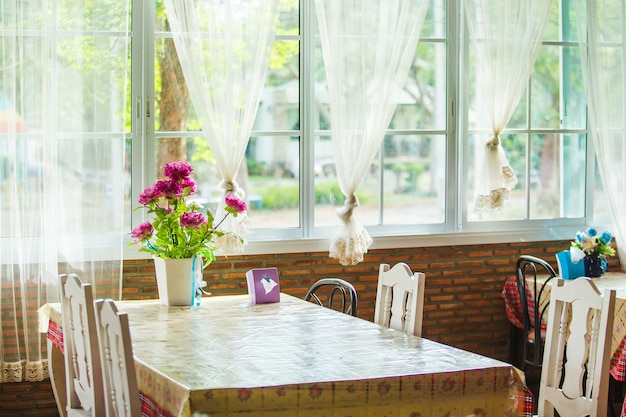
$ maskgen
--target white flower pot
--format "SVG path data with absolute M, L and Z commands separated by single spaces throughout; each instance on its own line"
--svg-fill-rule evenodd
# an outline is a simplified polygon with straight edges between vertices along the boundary
M 189 306 L 193 305 L 195 297 L 193 281 L 198 279 L 197 274 L 202 274 L 202 265 L 201 258 L 164 259 L 157 257 L 153 257 L 154 260 L 159 298 L 162 304 L 169 306 Z M 196 260 L 194 269 L 194 259 Z

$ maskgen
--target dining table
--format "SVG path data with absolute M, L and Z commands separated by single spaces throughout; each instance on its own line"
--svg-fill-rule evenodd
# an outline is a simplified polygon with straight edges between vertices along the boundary
M 615 380 L 622 382 L 626 381 L 626 271 L 609 271 L 598 277 L 590 278 L 602 294 L 605 289 L 616 289 L 616 297 L 611 345 L 612 356 L 610 366 L 610 373 Z M 516 327 L 523 328 L 521 315 L 522 307 L 515 275 L 507 277 L 501 295 L 505 303 L 505 310 L 508 320 Z M 538 309 L 542 310 L 550 301 L 551 286 L 547 285 L 540 296 Z M 527 295 L 528 309 L 530 310 L 535 308 L 533 285 L 529 282 Z M 546 276 L 537 276 L 537 286 L 541 285 L 550 277 Z M 626 415 L 626 396 L 622 406 L 622 415 Z M 564 280 L 565 286 L 573 279 Z
M 164 306 L 158 300 L 116 301 L 119 310 L 127 312 L 143 416 L 275 416 L 279 417 L 310 416 L 364 416 L 532 416 L 533 399 L 522 372 L 511 364 L 434 341 L 380 326 L 370 321 L 339 312 L 281 292 L 279 303 L 251 304 L 249 295 L 217 296 L 203 297 L 199 306 L 183 307 Z M 60 305 L 52 302 L 40 308 L 40 320 L 49 341 L 49 366 L 56 370 L 51 376 L 57 400 L 63 401 L 63 334 Z

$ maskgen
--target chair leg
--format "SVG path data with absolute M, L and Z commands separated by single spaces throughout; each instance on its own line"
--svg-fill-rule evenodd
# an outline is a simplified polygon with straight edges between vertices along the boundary
M 609 401 L 608 408 L 610 417 L 618 417 L 621 415 L 621 411 L 622 405 L 624 401 L 624 382 L 615 380 L 611 375 L 609 378 L 609 396 L 608 394 Z M 616 404 L 618 404 L 619 413 L 616 409 Z
M 520 329 L 511 324 L 510 327 L 510 333 L 509 344 L 510 342 L 509 351 L 509 359 L 510 363 L 517 367 L 521 369 L 524 363 L 523 358 L 520 357 L 520 346 L 519 346 L 523 339 L 521 334 Z

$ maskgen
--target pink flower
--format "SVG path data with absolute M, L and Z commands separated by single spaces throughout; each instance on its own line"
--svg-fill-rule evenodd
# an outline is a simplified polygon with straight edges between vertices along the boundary
M 225 202 L 227 206 L 231 207 L 236 213 L 240 213 L 245 212 L 247 208 L 246 203 L 233 194 L 228 194 L 225 198 Z
M 189 193 L 186 195 L 192 195 L 196 194 L 197 190 L 197 186 L 195 181 L 191 178 L 184 178 L 182 182 L 182 187 L 185 188 L 190 187 Z
M 189 164 L 185 162 L 179 161 L 175 161 L 165 165 L 164 170 L 164 175 L 172 180 L 172 181 L 179 182 L 185 179 L 190 176 L 193 172 L 193 170 Z
M 144 206 L 149 204 L 153 202 L 159 198 L 160 196 L 156 191 L 154 185 L 147 188 L 139 195 L 138 202 Z
M 154 190 L 155 194 L 159 197 L 163 197 L 169 199 L 180 198 L 183 192 L 183 188 L 181 184 L 177 182 L 173 181 L 164 181 L 162 180 L 157 182 L 154 186 Z
M 134 244 L 142 244 L 140 251 L 147 252 L 159 257 L 176 259 L 187 258 L 197 255 L 204 257 L 206 265 L 216 259 L 214 253 L 217 243 L 213 241 L 214 237 L 227 235 L 239 238 L 236 233 L 225 231 L 217 231 L 218 227 L 226 220 L 229 215 L 236 216 L 247 209 L 245 202 L 233 195 L 229 195 L 224 199 L 226 212 L 217 225 L 213 225 L 215 220 L 212 212 L 208 210 L 204 213 L 200 212 L 201 204 L 196 201 L 186 201 L 188 197 L 198 192 L 198 185 L 191 175 L 193 171 L 190 165 L 185 162 L 176 161 L 168 164 L 164 167 L 165 180 L 160 180 L 143 191 L 139 197 L 139 202 L 155 219 L 151 222 L 144 222 L 132 230 L 131 235 Z
M 180 219 L 180 223 L 182 227 L 193 228 L 200 228 L 203 224 L 208 223 L 206 217 L 201 213 L 191 211 L 193 212 L 186 212 L 181 215 Z
M 144 241 L 148 239 L 153 235 L 154 231 L 153 225 L 149 222 L 145 222 L 140 224 L 131 231 L 131 238 L 136 242 L 140 242 Z

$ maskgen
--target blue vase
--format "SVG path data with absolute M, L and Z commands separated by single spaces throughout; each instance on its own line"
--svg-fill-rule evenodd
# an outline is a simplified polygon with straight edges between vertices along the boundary
M 585 276 L 590 277 L 600 277 L 606 270 L 606 259 L 602 257 L 592 256 L 584 256 L 584 262 Z

